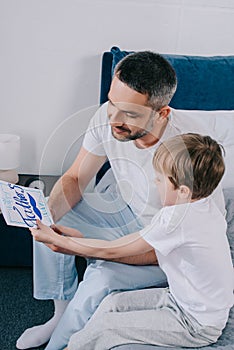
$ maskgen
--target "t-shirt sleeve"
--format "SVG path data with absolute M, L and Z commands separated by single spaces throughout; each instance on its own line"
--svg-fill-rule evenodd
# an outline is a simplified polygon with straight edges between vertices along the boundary
M 96 155 L 101 156 L 105 156 L 106 154 L 104 146 L 104 138 L 106 134 L 107 130 L 109 126 L 107 118 L 106 110 L 106 106 L 104 104 L 103 106 L 99 108 L 90 121 L 89 125 L 86 131 L 83 142 L 83 147 L 88 151 Z
M 182 244 L 183 240 L 183 234 L 178 225 L 175 225 L 175 219 L 174 214 L 172 206 L 171 208 L 164 208 L 160 210 L 158 214 L 154 216 L 150 225 L 149 225 L 140 231 L 141 237 L 157 251 L 159 251 L 162 255 L 166 256 L 174 249 L 178 247 Z

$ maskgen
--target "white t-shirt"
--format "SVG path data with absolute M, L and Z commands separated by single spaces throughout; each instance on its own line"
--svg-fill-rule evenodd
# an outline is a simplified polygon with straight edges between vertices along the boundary
M 228 318 L 229 310 L 233 303 L 234 276 L 230 250 L 226 234 L 226 222 L 224 217 L 218 209 L 211 196 L 191 203 L 165 207 L 155 216 L 149 226 L 140 231 L 142 238 L 150 244 L 155 250 L 160 266 L 167 276 L 170 291 L 179 305 L 196 319 L 203 325 L 214 326 L 224 328 Z
M 137 148 L 134 141 L 121 142 L 117 140 L 112 136 L 111 129 L 107 115 L 107 102 L 100 107 L 91 120 L 83 142 L 83 147 L 91 153 L 102 156 L 107 156 L 111 165 L 115 177 L 122 196 L 125 201 L 131 208 L 145 226 L 151 222 L 152 218 L 161 208 L 161 204 L 155 183 L 155 172 L 152 163 L 153 154 L 160 143 L 169 138 L 182 133 L 176 124 L 176 122 L 172 117 L 169 122 L 160 141 L 154 146 L 144 149 Z M 223 199 L 221 188 L 216 191 L 216 202 L 223 214 L 225 213 L 224 199 Z

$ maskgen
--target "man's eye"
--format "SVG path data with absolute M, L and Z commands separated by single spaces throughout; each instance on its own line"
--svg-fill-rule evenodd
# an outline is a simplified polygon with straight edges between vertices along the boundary
M 126 117 L 131 118 L 135 118 L 139 115 L 133 113 L 127 112 L 125 112 Z

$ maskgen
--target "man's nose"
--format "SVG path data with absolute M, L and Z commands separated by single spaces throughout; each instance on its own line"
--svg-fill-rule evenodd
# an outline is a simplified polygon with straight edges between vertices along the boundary
M 122 111 L 120 111 L 116 109 L 114 112 L 113 110 L 109 117 L 110 119 L 110 123 L 115 125 L 121 125 L 125 123 L 125 119 L 126 119 Z

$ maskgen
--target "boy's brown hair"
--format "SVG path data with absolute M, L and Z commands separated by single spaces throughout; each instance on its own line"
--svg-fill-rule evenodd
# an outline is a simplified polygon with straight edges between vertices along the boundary
M 193 133 L 189 133 L 176 136 L 165 141 L 159 146 L 154 155 L 153 159 L 153 163 L 155 170 L 166 175 L 173 184 L 175 189 L 177 189 L 182 185 L 188 186 L 192 193 L 192 199 L 200 199 L 210 195 L 218 185 L 225 171 L 225 167 L 222 153 L 223 147 L 210 137 Z

